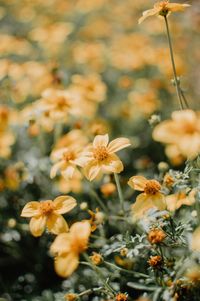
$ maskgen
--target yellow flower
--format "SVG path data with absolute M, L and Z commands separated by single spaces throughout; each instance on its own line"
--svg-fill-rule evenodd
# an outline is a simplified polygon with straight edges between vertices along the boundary
M 147 18 L 151 16 L 158 15 L 163 16 L 167 16 L 169 13 L 174 12 L 180 11 L 184 11 L 185 9 L 186 8 L 190 6 L 189 4 L 171 3 L 170 4 L 168 0 L 164 0 L 166 1 L 161 1 L 157 2 L 154 4 L 154 8 L 152 9 L 147 10 L 143 12 L 142 17 L 138 20 L 139 24 L 141 23 Z
M 93 144 L 88 146 L 86 150 L 84 151 L 79 159 L 77 159 L 77 164 L 83 167 L 83 170 L 86 177 L 91 181 L 100 176 L 104 173 L 108 174 L 113 173 L 120 173 L 123 169 L 123 165 L 121 161 L 115 153 L 120 150 L 131 145 L 129 139 L 125 138 L 118 138 L 114 140 L 109 143 L 109 138 L 108 133 L 104 135 L 97 135 L 94 139 Z
M 166 201 L 167 209 L 170 211 L 174 211 L 178 209 L 183 205 L 191 206 L 192 205 L 195 203 L 195 197 L 196 191 L 193 189 L 188 195 L 184 192 L 179 192 L 175 194 L 173 194 L 166 196 Z
M 59 169 L 60 171 L 61 169 L 61 173 L 64 178 L 69 179 L 67 178 L 72 178 L 74 173 L 79 173 L 79 172 L 76 166 L 76 159 L 80 157 L 81 151 L 80 147 L 72 146 L 70 147 L 66 147 L 56 150 L 52 152 L 51 157 L 52 161 L 58 161 L 51 167 L 50 177 L 53 178 L 55 177 Z
M 50 251 L 55 256 L 55 269 L 58 275 L 63 277 L 67 277 L 71 275 L 77 268 L 79 263 L 79 254 L 85 251 L 88 246 L 88 242 L 91 231 L 91 227 L 89 221 L 84 221 L 80 222 L 77 222 L 72 225 L 68 233 L 63 233 L 58 235 L 55 240 L 51 246 Z
M 128 184 L 129 186 L 135 190 L 142 191 L 144 192 L 137 196 L 136 201 L 132 206 L 132 208 L 133 214 L 135 218 L 139 218 L 143 216 L 145 212 L 152 208 L 155 208 L 161 210 L 165 210 L 166 206 L 165 201 L 165 196 L 160 192 L 161 188 L 161 186 L 159 182 L 155 180 L 147 180 L 145 177 L 141 176 L 134 176 L 129 179 Z
M 200 153 L 200 116 L 199 112 L 195 113 L 194 111 L 190 110 L 183 110 L 181 111 L 176 111 L 172 113 L 172 120 L 166 120 L 162 122 L 156 126 L 153 132 L 153 139 L 160 142 L 167 144 L 166 154 L 170 157 L 170 159 L 176 158 L 182 156 L 182 162 L 184 158 L 193 159 Z
M 11 154 L 11 147 L 14 143 L 15 142 L 15 138 L 13 134 L 11 132 L 7 131 L 6 132 L 2 132 L 2 134 L 0 131 L 0 157 L 4 158 L 8 158 Z
M 27 203 L 23 209 L 21 215 L 23 217 L 31 217 L 30 223 L 29 225 L 32 235 L 36 237 L 41 236 L 44 231 L 46 226 L 50 232 L 57 235 L 57 234 L 68 231 L 68 225 L 67 223 L 61 214 L 64 214 L 72 210 L 76 205 L 76 200 L 70 196 L 60 196 L 53 200 L 55 201 L 49 200 L 38 202 L 35 201 Z
M 197 228 L 196 228 L 192 235 L 191 245 L 191 249 L 194 251 L 196 251 L 200 252 L 200 227 L 199 227 Z

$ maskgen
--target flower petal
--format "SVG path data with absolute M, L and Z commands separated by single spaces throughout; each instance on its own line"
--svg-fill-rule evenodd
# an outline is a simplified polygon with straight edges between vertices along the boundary
M 55 239 L 50 248 L 50 251 L 52 255 L 57 256 L 68 253 L 70 251 L 71 247 L 70 239 L 71 237 L 69 233 L 60 233 Z
M 108 147 L 108 151 L 109 153 L 113 153 L 118 151 L 122 149 L 131 145 L 130 140 L 126 138 L 119 138 L 115 139 L 109 143 Z
M 138 23 L 140 24 L 147 18 L 151 16 L 156 15 L 159 11 L 159 9 L 158 8 L 154 8 L 152 9 L 151 9 L 144 11 L 141 18 L 139 19 Z
M 122 172 L 124 168 L 123 165 L 122 161 L 114 154 L 111 154 L 107 159 L 102 162 L 101 168 L 102 172 L 107 173 L 118 173 Z
M 100 165 L 95 162 L 97 161 L 92 161 L 88 163 L 83 169 L 84 174 L 88 180 L 92 181 L 93 180 L 100 175 L 101 169 Z
M 63 216 L 55 214 L 50 214 L 47 219 L 47 227 L 49 231 L 50 232 L 56 235 L 59 235 L 57 234 L 68 232 L 69 228 L 67 223 L 63 217 Z
M 145 186 L 148 180 L 145 177 L 141 176 L 134 176 L 130 178 L 128 182 L 128 185 L 135 190 L 142 191 L 144 191 Z
M 87 242 L 91 232 L 91 226 L 89 222 L 87 221 L 83 221 L 81 222 L 77 222 L 72 225 L 70 229 L 70 232 L 74 238 L 75 238 L 77 242 L 80 241 L 85 241 L 86 244 Z
M 68 212 L 72 210 L 77 204 L 76 200 L 73 197 L 69 196 L 59 196 L 53 201 L 55 208 L 54 212 L 57 214 L 63 214 Z
M 50 178 L 53 179 L 56 175 L 59 169 L 62 169 L 60 168 L 64 167 L 65 163 L 63 160 L 53 165 L 50 172 Z
M 30 228 L 30 232 L 31 230 L 32 235 L 36 237 L 41 236 L 45 229 L 46 223 L 46 218 L 47 220 L 46 216 L 45 216 L 39 215 L 41 216 L 33 217 L 31 218 L 29 226 Z
M 62 277 L 69 277 L 77 268 L 79 263 L 79 259 L 77 254 L 75 253 L 70 253 L 65 256 L 60 256 L 55 258 L 55 269 L 58 275 Z
M 36 216 L 40 214 L 40 209 L 39 211 L 40 204 L 41 203 L 37 202 L 33 201 L 35 202 L 30 202 L 26 204 L 22 211 L 21 216 L 24 217 L 31 217 Z
M 99 135 L 95 136 L 93 143 L 93 147 L 95 148 L 101 146 L 105 146 L 105 147 L 107 146 L 109 141 L 109 137 L 108 134 L 104 134 L 106 135 Z
M 191 6 L 188 4 L 173 3 L 169 3 L 167 6 L 168 9 L 172 12 L 180 11 L 184 11 L 185 9 L 186 8 Z
M 67 166 L 65 170 L 61 172 L 62 176 L 66 179 L 68 180 L 70 177 L 70 180 L 73 176 L 75 171 L 75 166 L 74 166 L 70 164 L 70 165 Z

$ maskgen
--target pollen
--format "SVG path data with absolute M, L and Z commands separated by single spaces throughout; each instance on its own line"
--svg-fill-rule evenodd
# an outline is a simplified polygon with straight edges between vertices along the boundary
M 54 209 L 54 205 L 52 201 L 44 201 L 40 202 L 40 210 L 43 215 L 47 215 L 51 213 L 55 208 Z
M 63 161 L 64 159 L 67 163 L 68 162 L 75 159 L 75 155 L 74 152 L 70 151 L 66 152 L 63 154 Z
M 102 161 L 108 158 L 108 152 L 106 147 L 104 146 L 100 146 L 96 148 L 93 150 L 93 152 L 94 158 L 98 161 Z
M 154 180 L 148 180 L 146 184 L 144 189 L 144 193 L 148 194 L 149 195 L 153 195 L 160 191 L 161 187 L 160 183 L 158 181 Z

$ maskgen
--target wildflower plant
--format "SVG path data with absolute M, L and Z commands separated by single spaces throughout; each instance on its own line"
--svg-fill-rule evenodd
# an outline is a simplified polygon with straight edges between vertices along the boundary
M 153 8 L 139 13 L 149 5 L 149 0 L 116 2 L 103 0 L 17 1 L 2 1 L 0 12 L 1 31 L 0 62 L 1 99 L 0 110 L 0 270 L 0 300 L 65 301 L 174 301 L 199 300 L 200 282 L 200 115 L 198 102 L 192 103 L 191 99 L 197 97 L 197 79 L 184 78 L 180 75 L 190 71 L 191 62 L 187 61 L 188 40 L 194 26 L 195 2 L 190 11 L 188 3 L 173 3 L 167 0 L 154 3 Z M 184 21 L 173 16 L 174 11 L 188 14 Z M 189 48 L 189 56 L 200 59 L 194 46 Z M 190 90 L 190 97 L 185 85 L 186 79 Z M 176 38 L 176 44 L 172 43 L 172 33 Z M 171 76 L 172 87 L 167 82 Z M 176 97 L 172 96 L 175 87 Z

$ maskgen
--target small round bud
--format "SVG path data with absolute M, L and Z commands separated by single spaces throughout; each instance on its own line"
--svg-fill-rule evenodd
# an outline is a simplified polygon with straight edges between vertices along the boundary
M 128 253 L 128 249 L 126 248 L 122 248 L 120 251 L 120 255 L 124 257 L 126 257 Z
M 120 293 L 116 295 L 115 300 L 118 301 L 127 301 L 128 299 L 128 295 L 123 293 Z
M 83 210 L 87 210 L 88 208 L 88 203 L 86 202 L 82 202 L 80 205 L 80 209 Z
M 95 265 L 99 265 L 103 262 L 103 258 L 99 253 L 93 252 L 92 256 L 90 256 L 90 258 L 93 264 Z
M 148 120 L 150 125 L 153 127 L 160 123 L 161 119 L 159 115 L 154 114 L 148 119 L 150 120 Z
M 169 167 L 168 163 L 164 162 L 160 162 L 158 165 L 158 168 L 160 172 L 164 172 L 168 170 L 169 168 Z
M 14 218 L 10 218 L 8 221 L 8 227 L 13 228 L 16 226 L 16 220 Z
M 100 189 L 102 194 L 106 197 L 108 197 L 112 195 L 116 190 L 116 185 L 114 183 L 108 182 L 110 183 L 106 183 L 102 185 Z
M 98 223 L 98 225 L 103 223 L 105 218 L 105 214 L 104 213 L 99 211 L 99 213 L 98 211 L 95 215 L 95 221 L 97 225 Z
M 70 294 L 66 294 L 64 297 L 66 301 L 74 301 L 78 300 L 78 295 L 73 293 L 68 293 Z
M 197 214 L 197 210 L 193 210 L 191 213 L 192 218 L 193 217 L 197 217 L 198 213 Z

